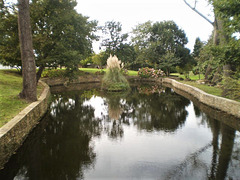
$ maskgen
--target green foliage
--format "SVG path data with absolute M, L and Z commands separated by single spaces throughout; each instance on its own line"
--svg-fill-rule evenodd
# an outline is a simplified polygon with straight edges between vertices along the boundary
M 33 0 L 30 5 L 31 23 L 33 34 L 33 42 L 35 57 L 37 66 L 52 67 L 65 66 L 69 72 L 76 70 L 79 61 L 88 57 L 92 50 L 92 40 L 97 38 L 93 33 L 96 29 L 97 22 L 93 21 L 89 21 L 87 17 L 77 13 L 75 6 L 77 5 L 75 0 L 61 1 L 51 0 Z M 8 8 L 8 13 L 5 14 L 3 19 L 1 16 L 0 31 L 1 44 L 0 53 L 0 59 L 5 61 L 10 64 L 19 65 L 20 52 L 18 40 L 17 21 L 17 11 L 13 11 Z M 12 7 L 15 8 L 16 4 Z
M 103 30 L 103 31 L 106 36 L 106 38 L 102 41 L 101 45 L 106 48 L 106 52 L 109 54 L 117 54 L 118 49 L 119 49 L 121 44 L 123 44 L 123 42 L 127 40 L 128 34 L 121 34 L 122 28 L 122 26 L 120 22 L 111 21 L 107 21 L 109 22 L 106 22 L 104 27 Z
M 103 78 L 102 83 L 102 88 L 109 91 L 123 91 L 129 89 L 129 84 L 127 80 L 123 74 L 122 75 L 121 68 L 121 62 L 122 61 L 118 60 L 117 56 L 113 56 L 109 55 L 111 56 L 107 59 L 107 71 Z
M 196 58 L 200 56 L 200 53 L 204 45 L 203 41 L 202 43 L 199 37 L 197 38 L 196 38 L 193 51 L 192 55 L 195 59 Z
M 103 79 L 102 88 L 107 90 L 110 91 L 121 91 L 129 89 L 129 84 L 127 80 L 122 73 L 121 73 L 119 69 L 115 68 L 113 69 L 108 69 Z
M 170 72 L 170 69 L 176 65 L 179 64 L 180 60 L 180 58 L 178 58 L 172 53 L 167 52 L 165 55 L 163 55 L 159 62 L 159 67 L 165 70 L 166 75 L 169 76 Z
M 105 53 L 102 54 L 100 59 L 102 63 L 103 61 L 105 63 L 107 62 L 103 60 L 105 60 L 109 57 L 110 54 L 115 55 L 120 59 L 121 59 L 121 62 L 124 62 L 126 67 L 129 68 L 133 68 L 135 62 L 136 56 L 135 50 L 133 46 L 129 43 L 126 42 L 128 37 L 128 34 L 122 34 L 122 26 L 120 22 L 111 21 L 105 23 L 105 27 L 103 29 L 105 36 L 101 44 L 104 49 L 105 49 Z
M 181 74 L 184 74 L 185 79 L 190 79 L 190 76 L 189 75 L 193 68 L 194 67 L 190 64 L 187 64 L 183 67 L 177 66 L 176 69 L 177 72 Z
M 80 61 L 80 65 L 84 67 L 87 67 L 88 64 L 92 64 L 93 60 L 92 62 L 92 57 L 90 56 L 88 57 L 87 58 Z
M 45 78 L 50 78 L 61 77 L 65 77 L 65 70 L 63 69 L 48 69 L 50 70 L 46 69 L 45 69 L 42 74 L 41 76 Z
M 143 24 L 138 25 L 133 31 L 134 36 L 132 39 L 133 43 L 135 46 L 135 52 L 138 54 L 136 59 L 140 62 L 141 66 L 146 66 L 163 69 L 167 75 L 169 74 L 171 69 L 176 65 L 183 66 L 188 63 L 192 61 L 192 59 L 190 55 L 190 51 L 184 47 L 188 41 L 184 31 L 177 26 L 175 22 L 171 21 L 165 21 L 161 22 L 157 22 L 153 24 L 151 22 L 147 22 Z
M 1 9 L 0 16 L 0 63 L 4 65 L 13 67 L 16 66 L 21 66 L 21 58 L 19 41 L 18 32 L 18 25 L 17 10 L 16 10 L 14 5 L 11 5 L 7 7 L 3 6 Z
M 92 60 L 93 64 L 98 65 L 100 67 L 101 67 L 106 64 L 106 59 L 104 59 L 105 55 L 105 52 L 101 52 L 98 54 L 93 54 L 92 56 Z
M 129 74 L 127 69 L 123 68 L 121 68 L 120 71 L 124 76 L 127 76 Z
M 225 32 L 226 33 L 231 36 L 235 35 L 233 34 L 235 33 L 239 33 L 240 31 L 240 23 L 239 25 L 240 19 L 240 15 L 239 17 L 240 11 L 240 2 L 237 0 L 214 0 L 213 3 L 213 5 L 218 16 L 219 16 L 224 20 L 224 24 Z
M 240 101 L 240 83 L 239 79 L 236 79 L 234 78 L 229 77 L 224 79 L 224 90 L 222 94 L 223 96 L 228 98 L 231 99 L 237 100 Z
M 142 78 L 148 78 L 152 77 L 153 71 L 155 71 L 147 67 L 146 67 L 144 68 L 139 69 L 138 73 L 138 77 L 139 76 Z
M 95 74 L 96 75 L 104 75 L 106 72 L 105 71 L 101 69 L 100 71 L 96 71 Z

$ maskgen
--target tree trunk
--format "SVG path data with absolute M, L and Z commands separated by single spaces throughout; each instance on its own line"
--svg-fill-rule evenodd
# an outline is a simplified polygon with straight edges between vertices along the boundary
M 34 55 L 33 51 L 32 38 L 30 21 L 29 4 L 29 0 L 18 0 L 18 10 L 19 8 L 18 17 L 18 23 L 19 35 L 21 54 L 22 67 L 23 87 L 22 92 L 19 94 L 21 98 L 23 98 L 29 101 L 35 101 L 37 100 L 36 79 L 36 69 Z
M 45 68 L 44 66 L 40 66 L 37 73 L 36 77 L 37 81 L 36 79 L 37 82 L 35 83 L 39 83 L 38 82 L 41 77 L 41 75 L 43 71 Z

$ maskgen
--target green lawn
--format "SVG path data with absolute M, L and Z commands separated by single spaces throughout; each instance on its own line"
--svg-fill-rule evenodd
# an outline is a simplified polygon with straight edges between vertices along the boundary
M 86 72 L 92 73 L 96 73 L 96 72 L 100 71 L 104 70 L 102 71 L 106 71 L 106 69 L 102 69 L 92 68 L 79 68 L 79 70 Z M 138 75 L 138 71 L 128 70 L 128 72 L 129 74 L 127 75 L 132 76 L 137 76 Z
M 22 79 L 20 75 L 18 74 L 16 70 L 0 70 L 0 127 L 10 120 L 16 115 L 29 104 L 31 104 L 24 100 L 19 98 L 18 95 L 22 89 Z M 38 95 L 40 95 L 42 91 L 43 87 L 38 87 Z
M 217 87 L 210 86 L 203 84 L 199 84 L 194 81 L 179 81 L 182 83 L 190 85 L 200 89 L 205 92 L 209 94 L 211 94 L 217 96 L 221 96 L 222 92 L 222 89 Z
M 99 72 L 103 70 L 104 71 L 106 71 L 106 69 L 102 69 L 92 68 L 79 68 L 79 70 L 90 73 L 94 73 Z
M 199 75 L 195 75 L 191 72 L 190 71 L 189 78 L 192 80 L 199 80 Z M 184 75 L 183 74 L 175 73 L 171 73 L 171 75 L 177 76 L 181 78 L 186 79 Z M 204 75 L 202 74 L 200 74 L 200 79 L 204 79 Z
M 195 75 L 191 72 L 190 71 L 189 78 L 194 81 L 179 81 L 182 83 L 190 85 L 196 87 L 209 94 L 215 95 L 217 96 L 221 96 L 222 92 L 222 89 L 218 87 L 214 87 L 203 84 L 199 84 L 195 81 L 199 80 L 199 75 Z M 171 73 L 171 75 L 177 76 L 182 78 L 185 79 L 185 76 L 178 73 Z M 200 76 L 200 79 L 204 79 L 204 75 L 202 73 Z

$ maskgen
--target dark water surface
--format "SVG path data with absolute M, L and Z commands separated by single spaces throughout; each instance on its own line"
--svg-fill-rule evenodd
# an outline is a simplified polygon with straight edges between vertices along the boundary
M 10 160 L 0 172 L 0 179 L 39 179 L 43 180 L 80 179 L 174 179 L 240 179 L 240 132 L 234 129 L 204 113 L 189 100 L 177 94 L 170 88 L 149 85 L 147 86 L 134 86 L 130 92 L 106 94 L 96 89 L 68 91 L 52 93 L 52 100 L 48 113 L 19 150 Z

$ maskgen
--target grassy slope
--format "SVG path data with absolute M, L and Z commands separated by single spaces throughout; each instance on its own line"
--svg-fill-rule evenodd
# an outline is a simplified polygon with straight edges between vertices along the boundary
M 194 81 L 179 81 L 182 83 L 190 85 L 198 88 L 209 94 L 215 95 L 217 96 L 221 96 L 222 92 L 222 89 L 221 88 L 209 86 L 204 84 L 200 84 L 196 83 L 196 80 L 199 80 L 199 75 L 195 75 L 192 73 L 191 72 L 189 78 Z M 171 75 L 177 76 L 182 78 L 185 79 L 184 75 L 180 75 L 179 73 L 172 73 Z M 204 79 L 204 75 L 201 74 L 200 79 Z
M 190 85 L 202 90 L 203 91 L 209 94 L 211 94 L 217 96 L 221 96 L 222 93 L 222 89 L 218 88 L 219 87 L 214 87 L 202 84 L 199 84 L 193 81 L 179 81 L 182 83 Z
M 199 80 L 199 75 L 195 75 L 191 72 L 189 75 L 190 79 L 193 80 Z M 171 75 L 177 76 L 181 78 L 185 79 L 185 76 L 181 74 L 177 73 L 171 73 Z M 200 79 L 204 79 L 204 75 L 202 73 L 200 76 Z
M 10 120 L 16 115 L 29 104 L 28 102 L 18 97 L 19 92 L 22 90 L 22 79 L 20 75 L 14 70 L 0 70 L 0 127 Z M 43 87 L 38 86 L 38 95 L 40 95 L 42 91 Z

